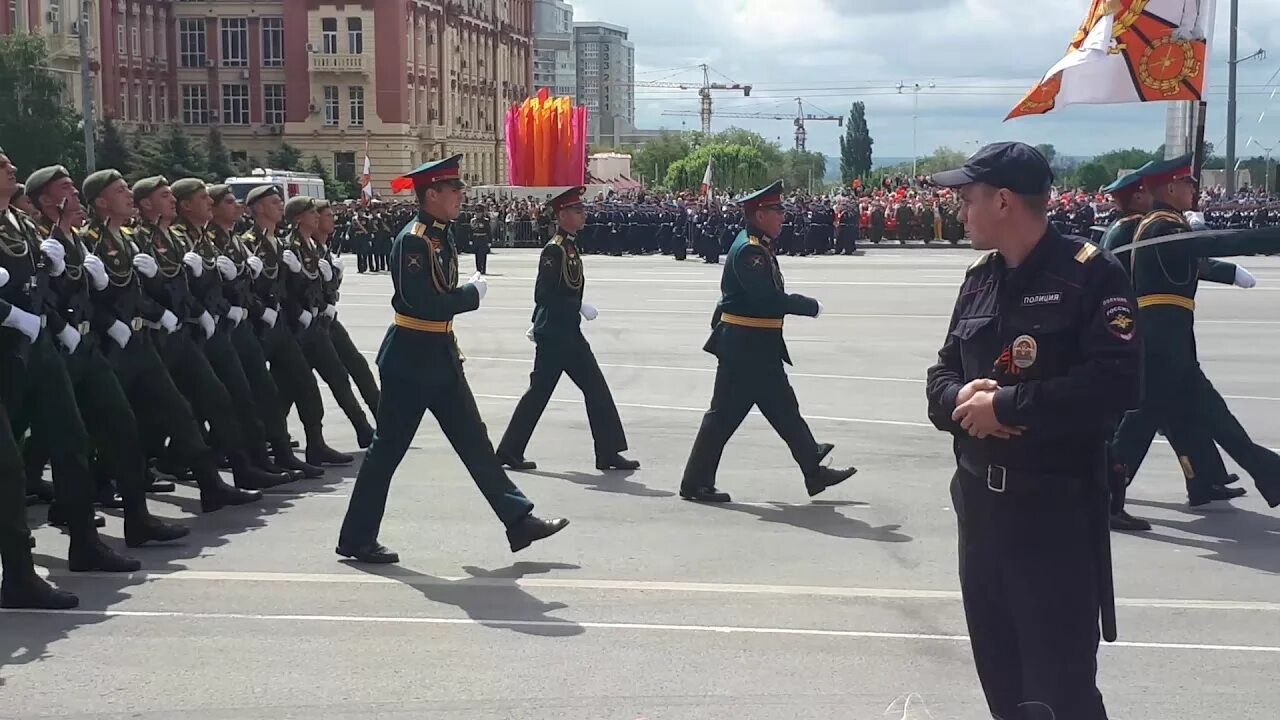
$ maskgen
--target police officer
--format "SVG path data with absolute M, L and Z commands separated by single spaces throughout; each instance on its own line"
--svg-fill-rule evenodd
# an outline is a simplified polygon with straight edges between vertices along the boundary
M 718 363 L 710 409 L 705 414 L 683 473 L 680 496 L 692 501 L 730 503 L 730 495 L 715 489 L 715 476 L 725 445 L 754 405 L 761 412 L 788 445 L 803 474 L 808 494 L 812 497 L 854 475 L 856 468 L 835 469 L 819 464 L 834 447 L 829 444 L 818 445 L 799 411 L 798 403 L 783 366 L 791 362 L 782 334 L 785 315 L 820 316 L 821 304 L 813 298 L 787 292 L 772 246 L 784 220 L 781 181 L 740 199 L 746 225 L 729 250 L 721 280 L 722 297 L 712 317 L 712 334 L 702 349 L 717 356 Z
M 950 487 L 959 527 L 961 588 L 975 663 L 993 717 L 1105 720 L 1106 712 L 1095 680 L 1100 611 L 1111 641 L 1111 574 L 1106 516 L 1106 450 L 1109 430 L 1121 414 L 1140 400 L 1141 348 L 1135 323 L 1136 303 L 1122 267 L 1112 255 L 1081 239 L 1062 236 L 1047 223 L 1046 210 L 1054 175 L 1041 153 L 1022 143 L 998 143 L 979 150 L 962 168 L 932 176 L 936 185 L 960 189 L 960 217 L 978 249 L 993 250 L 969 267 L 937 363 L 927 373 L 928 416 L 937 428 L 952 434 L 958 466 Z
M 421 208 L 417 216 L 401 230 L 392 247 L 394 323 L 388 329 L 377 358 L 384 390 L 377 432 L 360 468 L 335 552 L 362 563 L 398 563 L 399 555 L 377 542 L 391 478 L 413 440 L 425 410 L 430 410 L 496 515 L 505 526 L 513 553 L 562 530 L 569 522 L 564 519 L 544 520 L 532 515 L 533 503 L 509 480 L 495 454 L 462 367 L 462 357 L 451 325 L 455 315 L 477 309 L 487 290 L 487 280 L 477 272 L 467 284 L 458 286 L 458 256 L 449 225 L 459 216 L 465 183 L 460 179 L 459 155 L 427 163 L 395 182 L 412 185 Z
M 533 326 L 529 332 L 537 347 L 529 388 L 519 402 L 497 450 L 498 457 L 507 467 L 518 470 L 533 470 L 537 464 L 524 458 L 524 453 L 536 425 L 562 374 L 567 374 L 583 393 L 594 444 L 597 469 L 636 470 L 640 464 L 619 455 L 628 446 L 616 406 L 597 361 L 580 329 L 581 320 L 593 321 L 598 315 L 598 309 L 583 300 L 585 278 L 581 256 L 575 244 L 575 236 L 586 222 L 582 199 L 585 186 L 567 190 L 549 201 L 548 205 L 556 213 L 558 229 L 541 253 L 534 292 Z

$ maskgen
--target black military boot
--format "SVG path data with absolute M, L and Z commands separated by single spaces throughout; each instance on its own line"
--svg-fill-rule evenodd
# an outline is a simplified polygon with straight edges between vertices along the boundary
M 318 478 L 324 475 L 323 468 L 304 462 L 296 456 L 288 442 L 278 442 L 273 444 L 275 463 L 284 469 L 301 473 L 304 478 Z
M 63 529 L 67 529 L 70 523 L 67 513 L 62 504 L 55 502 L 49 505 L 47 521 L 50 526 Z M 106 524 L 106 518 L 99 514 L 93 514 L 94 528 L 103 528 Z
M 40 479 L 36 479 L 28 482 L 27 494 L 36 496 L 41 504 L 52 504 L 55 499 L 55 493 L 53 483 Z
M 238 506 L 260 501 L 263 497 L 261 492 L 254 490 L 246 490 L 233 487 L 223 481 L 216 468 L 216 464 L 211 461 L 197 471 L 196 477 L 200 490 L 201 510 L 205 513 L 211 513 L 228 506 Z
M 124 524 L 126 545 L 130 548 L 136 548 L 149 543 L 165 543 L 175 541 L 189 535 L 189 529 L 179 525 L 167 523 L 151 515 L 146 506 L 145 494 L 136 495 L 131 493 L 125 500 Z
M 306 428 L 307 444 L 305 456 L 308 464 L 320 466 L 340 466 L 349 465 L 355 461 L 351 455 L 340 453 L 327 446 L 320 427 Z
M 245 453 L 237 452 L 229 455 L 234 484 L 238 489 L 256 491 L 275 487 L 292 481 L 290 476 L 283 474 L 274 474 L 266 472 L 253 466 Z
M 68 556 L 68 568 L 74 572 L 90 572 L 95 571 L 119 573 L 135 572 L 141 569 L 141 564 L 138 560 L 121 555 L 107 545 L 102 541 L 92 523 L 92 512 L 87 509 L 81 509 L 70 516 L 71 522 L 69 526 L 70 544 Z
M 1212 502 L 1235 499 L 1243 494 L 1243 489 L 1235 489 L 1216 484 L 1206 485 L 1188 483 L 1188 492 L 1189 506 L 1194 507 L 1202 506 Z
M 27 539 L 13 538 L 4 542 L 0 549 L 0 563 L 3 579 L 0 583 L 0 609 L 28 609 L 61 610 L 72 609 L 79 605 L 79 599 L 71 593 L 55 589 L 36 574 Z
M 531 514 L 526 516 L 514 526 L 507 530 L 507 535 L 512 552 L 517 552 L 529 546 L 534 542 L 554 535 L 566 527 L 569 523 L 568 519 L 560 518 L 544 520 Z
M 853 467 L 837 469 L 823 466 L 819 466 L 816 471 L 805 478 L 805 485 L 809 496 L 813 497 L 823 492 L 828 488 L 837 485 L 856 474 L 857 469 Z
M 267 473 L 271 474 L 287 476 L 291 482 L 303 479 L 304 475 L 300 470 L 293 470 L 282 467 L 273 462 L 265 443 L 254 450 L 250 455 L 250 459 L 253 466 Z

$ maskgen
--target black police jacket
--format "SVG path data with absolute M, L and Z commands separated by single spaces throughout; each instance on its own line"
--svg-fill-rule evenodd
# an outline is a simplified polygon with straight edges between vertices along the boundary
M 977 260 L 966 274 L 937 363 L 927 371 L 928 416 L 937 428 L 954 434 L 957 458 L 965 469 L 982 474 L 992 465 L 1014 470 L 1047 473 L 1090 472 L 1118 417 L 1139 403 L 1141 391 L 1141 346 L 1136 323 L 1136 303 L 1123 268 L 1111 254 L 1079 238 L 1063 236 L 1051 228 L 1019 267 L 1010 270 L 1001 255 L 993 252 Z M 995 379 L 1000 385 L 993 398 L 996 417 L 1005 426 L 1026 428 L 1022 435 L 1007 439 L 971 437 L 952 417 L 959 392 L 968 382 L 981 378 Z

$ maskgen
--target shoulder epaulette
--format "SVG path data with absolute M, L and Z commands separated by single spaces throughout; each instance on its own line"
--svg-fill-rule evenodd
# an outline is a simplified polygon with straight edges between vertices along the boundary
M 135 232 L 133 228 L 126 226 L 121 226 L 120 231 L 123 236 L 132 236 Z
M 981 267 L 989 261 L 996 253 L 994 250 L 981 256 L 970 265 L 966 272 L 971 272 Z
M 426 225 L 420 222 L 415 222 L 411 228 L 410 233 L 419 237 L 426 238 L 428 229 Z
M 1184 217 L 1174 212 L 1165 210 L 1156 210 L 1146 215 L 1140 223 L 1135 233 L 1135 241 L 1147 230 L 1154 224 L 1160 222 L 1167 222 L 1172 223 L 1185 230 L 1189 230 L 1190 226 Z
M 1095 256 L 1099 252 L 1100 248 L 1096 245 L 1092 243 L 1084 243 L 1074 257 L 1075 261 L 1082 264 L 1088 261 Z
M 432 224 L 433 229 L 442 230 L 448 229 L 445 223 L 438 221 L 434 221 Z
M 751 235 L 747 238 L 749 244 L 758 246 L 762 244 L 760 240 L 757 236 Z
M 564 242 L 564 238 L 561 234 L 556 234 L 551 240 L 549 244 L 552 244 L 558 246 L 562 246 Z

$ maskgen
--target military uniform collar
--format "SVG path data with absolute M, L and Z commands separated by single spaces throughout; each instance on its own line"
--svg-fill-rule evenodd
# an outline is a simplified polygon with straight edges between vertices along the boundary
M 557 226 L 557 230 L 556 234 L 568 241 L 576 243 L 576 235 L 565 230 L 564 228 Z
M 1009 286 L 1017 288 L 1022 287 L 1031 278 L 1035 275 L 1051 253 L 1051 246 L 1055 245 L 1062 238 L 1050 224 L 1045 233 L 1019 265 L 1015 268 L 1008 268 L 1007 261 L 1002 255 L 998 255 L 1001 267 L 1009 270 L 1005 280 Z
M 767 248 L 771 248 L 772 246 L 773 238 L 762 232 L 753 225 L 748 224 L 746 227 L 746 231 L 749 238 L 753 238 L 759 241 L 759 244 Z
M 423 209 L 418 216 L 419 220 L 427 229 L 428 233 L 433 234 L 442 234 L 448 229 L 451 224 L 449 221 L 440 220 L 432 216 Z

